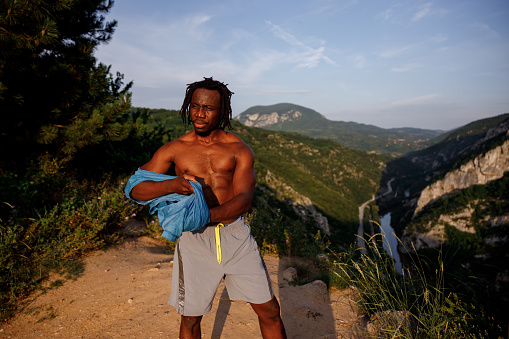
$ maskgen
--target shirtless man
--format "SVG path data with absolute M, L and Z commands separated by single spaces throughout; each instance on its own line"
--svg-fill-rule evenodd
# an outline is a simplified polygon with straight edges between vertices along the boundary
M 189 180 L 200 183 L 210 212 L 210 223 L 194 232 L 184 232 L 176 244 L 170 302 L 181 316 L 180 338 L 201 338 L 200 324 L 203 315 L 209 312 L 220 281 L 223 277 L 231 300 L 244 300 L 250 303 L 258 318 L 263 338 L 287 338 L 280 314 L 279 304 L 274 295 L 264 262 L 248 226 L 241 216 L 251 209 L 254 194 L 255 176 L 253 167 L 254 157 L 251 148 L 235 135 L 224 130 L 226 126 L 230 128 L 231 109 L 230 100 L 232 94 L 224 84 L 207 77 L 201 81 L 188 85 L 181 113 L 184 123 L 192 123 L 194 130 L 160 148 L 149 162 L 140 169 L 165 174 L 174 166 L 177 178 L 159 182 L 145 181 L 135 186 L 130 193 L 133 199 L 145 201 L 171 193 L 188 195 L 194 192 Z

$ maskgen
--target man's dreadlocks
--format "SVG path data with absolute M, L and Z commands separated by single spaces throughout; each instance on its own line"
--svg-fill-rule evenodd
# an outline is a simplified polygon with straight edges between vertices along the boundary
M 183 104 L 180 111 L 180 114 L 185 124 L 191 124 L 190 107 L 191 101 L 195 90 L 201 88 L 209 90 L 215 90 L 219 92 L 221 100 L 220 101 L 220 113 L 219 128 L 223 130 L 227 127 L 231 130 L 234 130 L 230 123 L 230 119 L 232 119 L 231 97 L 233 93 L 227 88 L 227 84 L 215 80 L 211 77 L 207 79 L 205 76 L 204 80 L 188 84 Z

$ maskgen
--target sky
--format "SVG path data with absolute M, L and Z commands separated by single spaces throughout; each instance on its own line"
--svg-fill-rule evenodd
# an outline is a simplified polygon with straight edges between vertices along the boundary
M 397 0 L 297 0 L 289 1 L 267 0 L 183 1 L 171 0 L 116 0 L 106 20 L 118 20 L 118 25 L 111 41 L 97 48 L 95 55 L 99 62 L 112 66 L 112 73 L 124 73 L 124 81 L 134 81 L 132 105 L 136 107 L 177 109 L 181 107 L 187 84 L 210 77 L 225 83 L 235 93 L 232 97 L 233 116 L 238 115 L 252 106 L 291 103 L 313 109 L 331 120 L 356 122 L 386 128 L 412 127 L 426 129 L 449 130 L 476 120 L 509 112 L 509 0 L 443 0 L 439 1 Z

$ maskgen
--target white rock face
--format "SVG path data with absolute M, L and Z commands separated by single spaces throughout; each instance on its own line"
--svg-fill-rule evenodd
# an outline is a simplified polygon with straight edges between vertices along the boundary
M 423 190 L 417 203 L 417 206 L 414 212 L 414 216 L 418 214 L 427 204 L 458 189 L 464 189 L 474 185 L 482 184 L 486 184 L 503 176 L 505 172 L 509 171 L 509 141 L 505 141 L 502 145 L 498 146 L 484 154 L 479 156 L 463 165 L 458 169 L 447 173 L 444 178 L 433 183 L 428 186 Z
M 302 116 L 302 113 L 299 111 L 291 110 L 287 112 L 279 114 L 278 112 L 273 112 L 269 114 L 265 114 L 261 115 L 260 113 L 248 114 L 244 115 L 246 119 L 243 124 L 249 127 L 263 127 L 273 125 L 278 123 L 287 121 L 291 121 Z
M 405 230 L 401 238 L 401 242 L 398 246 L 399 253 L 413 252 L 413 247 L 417 250 L 424 248 L 438 248 L 446 240 L 445 229 L 445 225 L 451 226 L 463 232 L 472 234 L 476 232 L 475 228 L 471 226 L 470 221 L 475 208 L 467 208 L 462 211 L 452 215 L 444 215 L 440 216 L 439 220 L 426 226 L 427 230 L 423 232 L 410 232 Z M 509 224 L 509 213 L 503 215 L 494 217 L 488 216 L 483 220 L 489 223 L 489 227 L 497 227 Z M 499 243 L 506 243 L 509 239 L 506 237 L 489 237 L 484 239 L 484 242 L 489 245 L 493 245 Z M 470 205 L 475 206 L 478 202 L 474 202 Z
M 416 250 L 423 248 L 437 248 L 446 240 L 445 227 L 447 225 L 454 227 L 460 231 L 472 234 L 476 232 L 475 228 L 470 225 L 470 220 L 474 211 L 474 208 L 467 208 L 453 215 L 441 215 L 437 222 L 429 223 L 426 227 L 427 230 L 423 232 L 408 232 L 406 229 L 401 237 L 402 243 L 398 245 L 398 250 L 402 253 L 412 252 L 414 246 Z M 471 205 L 475 206 L 476 202 Z

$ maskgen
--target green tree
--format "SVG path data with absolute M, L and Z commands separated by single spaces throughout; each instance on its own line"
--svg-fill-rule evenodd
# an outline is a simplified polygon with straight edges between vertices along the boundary
M 107 22 L 104 16 L 113 5 L 113 1 L 95 0 L 0 0 L 0 111 L 2 122 L 0 129 L 0 156 L 4 162 L 21 162 L 43 152 L 68 156 L 85 147 L 105 141 L 119 141 L 133 134 L 139 133 L 143 126 L 142 122 L 124 118 L 130 105 L 129 89 L 133 83 L 123 84 L 123 75 L 117 73 L 116 78 L 111 74 L 109 66 L 98 63 L 93 53 L 97 46 L 110 40 L 117 22 Z

